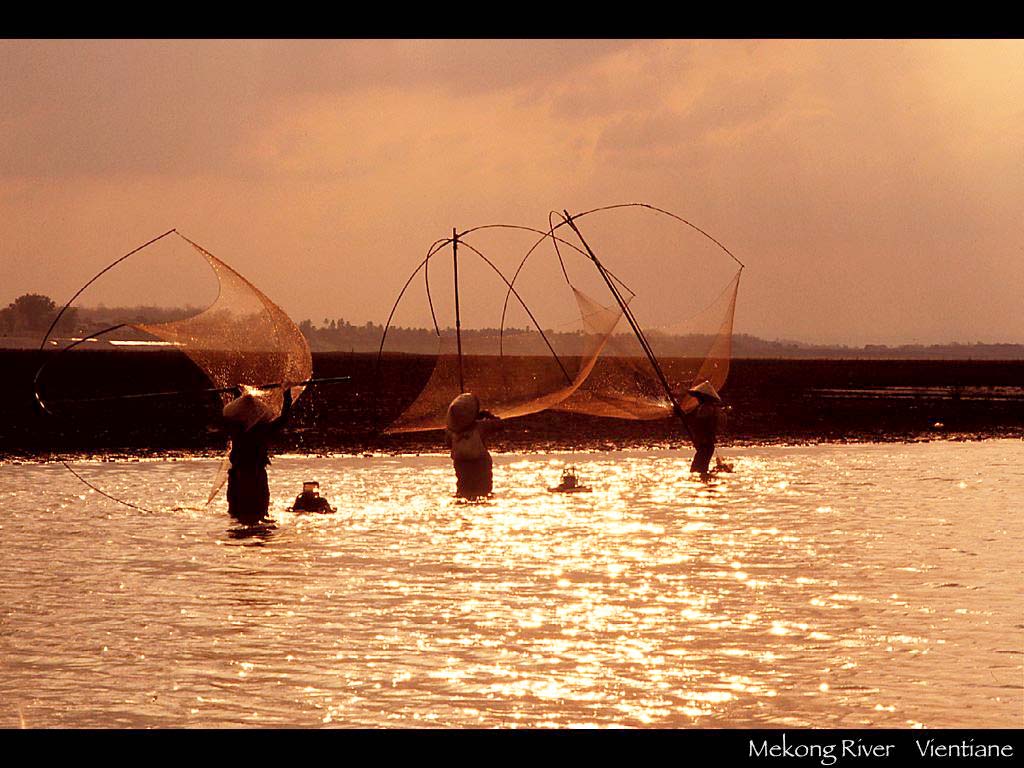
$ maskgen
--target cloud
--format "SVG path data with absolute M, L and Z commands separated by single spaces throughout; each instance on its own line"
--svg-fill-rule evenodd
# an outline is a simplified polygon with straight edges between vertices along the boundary
M 0 176 L 79 174 L 236 172 L 237 144 L 277 115 L 279 105 L 312 100 L 336 102 L 360 93 L 391 92 L 435 92 L 442 100 L 470 104 L 475 99 L 569 72 L 626 44 L 614 41 L 389 40 L 347 41 L 54 41 L 8 40 L 0 43 Z
M 1018 202 L 1024 193 L 1024 45 L 1017 41 L 448 41 L 444 40 L 260 41 L 46 41 L 0 40 L 0 212 L 7 226 L 0 261 L 8 285 L 45 291 L 45 281 L 87 271 L 84 254 L 116 253 L 178 224 L 262 283 L 300 314 L 375 319 L 392 297 L 390 280 L 449 228 L 509 220 L 541 226 L 550 207 L 579 210 L 629 200 L 646 201 L 679 212 L 713 233 L 750 263 L 739 303 L 745 331 L 822 340 L 886 340 L 904 331 L 922 338 L 992 338 L 996 330 L 1024 340 L 1024 321 L 1017 309 L 1024 271 L 1017 242 Z
M 454 96 L 463 98 L 570 77 L 593 62 L 630 45 L 630 41 L 604 40 L 553 40 L 455 39 L 438 40 L 268 41 L 263 52 L 262 78 L 269 89 L 293 94 L 302 93 L 336 94 L 367 88 L 394 88 L 441 87 Z

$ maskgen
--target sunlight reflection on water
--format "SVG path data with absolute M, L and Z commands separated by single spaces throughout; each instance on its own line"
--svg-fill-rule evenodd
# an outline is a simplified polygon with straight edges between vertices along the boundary
M 1024 443 L 996 442 L 737 448 L 726 451 L 736 470 L 704 485 L 690 477 L 688 451 L 495 456 L 495 499 L 472 504 L 455 501 L 450 463 L 444 456 L 278 458 L 271 469 L 275 524 L 247 532 L 229 527 L 223 501 L 201 508 L 215 461 L 96 463 L 87 469 L 111 492 L 135 493 L 177 510 L 147 514 L 115 504 L 86 489 L 59 465 L 0 465 L 3 556 L 0 566 L 0 726 L 225 726 L 415 726 L 1018 727 L 1022 726 L 1020 496 Z M 339 512 L 328 516 L 298 516 L 285 510 L 306 479 L 316 479 Z M 549 494 L 568 462 L 576 464 L 593 493 Z

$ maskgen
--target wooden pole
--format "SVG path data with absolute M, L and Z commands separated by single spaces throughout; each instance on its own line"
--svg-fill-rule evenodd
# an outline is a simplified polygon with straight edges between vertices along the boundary
M 181 390 L 174 390 L 81 398 L 63 398 L 46 401 L 50 403 L 62 404 L 71 403 L 91 403 L 178 396 L 188 396 L 192 395 L 230 393 L 240 388 L 232 385 L 223 387 Z M 280 389 L 286 385 L 290 387 L 321 385 L 352 380 L 350 376 L 339 376 L 337 377 L 314 378 L 292 383 L 284 382 L 276 382 L 252 386 L 254 389 L 265 390 Z
M 567 209 L 564 213 L 566 221 L 575 233 L 584 247 L 589 257 L 594 263 L 620 307 L 649 360 L 673 407 L 673 411 L 680 419 L 690 437 L 691 441 L 695 442 L 694 437 L 686 420 L 683 412 L 674 394 L 660 365 L 635 318 L 602 264 L 585 239 Z
M 453 227 L 453 236 L 452 240 L 453 250 L 454 283 L 455 305 L 455 314 L 457 345 L 459 387 L 461 393 L 465 392 L 461 338 L 461 330 L 459 296 L 458 263 L 457 253 L 458 235 L 457 230 Z

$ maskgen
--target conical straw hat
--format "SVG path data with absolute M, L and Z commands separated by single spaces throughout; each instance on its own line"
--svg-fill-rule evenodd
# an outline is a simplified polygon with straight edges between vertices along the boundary
M 476 420 L 480 409 L 479 397 L 472 393 L 463 393 L 456 397 L 449 406 L 446 419 L 448 429 L 454 432 L 463 432 L 470 428 Z
M 258 423 L 266 421 L 272 421 L 275 417 L 274 409 L 267 400 L 266 393 L 254 388 L 244 387 L 242 395 L 226 405 L 223 410 L 224 419 L 238 423 L 244 424 L 246 429 L 250 429 Z
M 719 395 L 713 386 L 709 381 L 705 381 L 687 390 L 688 393 L 697 397 L 705 397 L 709 399 L 720 403 L 722 401 Z

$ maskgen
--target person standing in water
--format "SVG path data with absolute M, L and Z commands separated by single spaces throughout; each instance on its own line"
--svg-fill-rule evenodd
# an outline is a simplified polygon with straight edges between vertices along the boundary
M 487 449 L 485 439 L 496 427 L 500 419 L 486 411 L 481 411 L 479 398 L 473 393 L 463 393 L 454 399 L 448 408 L 445 433 L 446 443 L 450 449 L 457 480 L 457 497 L 471 499 L 489 495 L 492 491 L 492 459 Z
M 264 519 L 268 513 L 270 497 L 266 467 L 270 464 L 269 445 L 287 421 L 292 404 L 291 388 L 283 386 L 283 405 L 280 415 L 274 416 L 272 408 L 266 401 L 266 393 L 246 387 L 239 396 L 224 407 L 223 414 L 231 441 L 227 489 L 228 511 L 233 518 L 246 525 L 253 525 Z
M 698 407 L 689 414 L 681 414 L 689 429 L 694 442 L 696 453 L 690 468 L 690 472 L 700 472 L 702 479 L 708 478 L 710 461 L 715 452 L 718 430 L 724 426 L 725 416 L 724 406 L 720 396 L 710 382 L 705 381 L 687 390 L 687 393 L 697 399 Z

